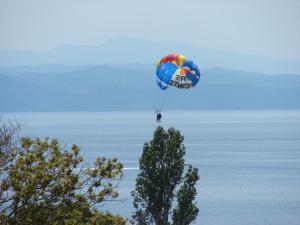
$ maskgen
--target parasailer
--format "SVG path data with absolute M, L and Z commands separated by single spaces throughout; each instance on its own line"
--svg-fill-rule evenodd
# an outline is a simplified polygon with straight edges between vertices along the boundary
M 156 122 L 160 123 L 162 116 L 161 112 L 156 112 Z
M 175 87 L 179 89 L 188 89 L 196 86 L 200 78 L 201 74 L 199 69 L 195 63 L 191 60 L 180 54 L 169 54 L 160 59 L 160 60 L 157 64 L 156 68 L 157 84 L 161 90 L 166 90 L 171 86 Z M 159 122 L 161 121 L 161 112 L 156 113 L 156 121 Z

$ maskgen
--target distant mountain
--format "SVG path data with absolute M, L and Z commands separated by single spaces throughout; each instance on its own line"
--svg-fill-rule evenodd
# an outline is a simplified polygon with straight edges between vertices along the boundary
M 203 109 L 207 110 L 230 109 L 300 109 L 300 76 L 288 74 L 280 75 L 269 75 L 218 68 L 205 69 L 198 85 L 194 88 L 187 90 L 179 90 L 171 88 L 166 91 L 161 91 L 156 84 L 154 72 L 146 67 L 142 70 L 140 66 L 129 65 L 125 66 L 97 66 L 74 68 L 63 67 L 64 72 L 48 73 L 40 72 L 40 67 L 28 69 L 19 74 L 0 74 L 0 112 L 35 111 L 94 111 L 117 110 L 154 110 L 158 108 L 167 109 L 184 109 L 189 110 Z
M 123 38 L 106 41 L 103 45 L 94 47 L 90 46 L 69 45 L 60 47 L 46 51 L 8 50 L 0 50 L 0 66 L 26 66 L 52 64 L 79 65 L 96 64 L 132 64 L 137 63 L 154 65 L 161 56 L 166 54 L 179 52 L 191 58 L 202 68 L 218 67 L 241 70 L 251 72 L 256 72 L 272 74 L 289 73 L 293 73 L 300 74 L 300 60 L 295 60 L 273 59 L 269 58 L 232 52 L 200 48 L 182 44 L 169 42 L 155 42 L 143 39 Z

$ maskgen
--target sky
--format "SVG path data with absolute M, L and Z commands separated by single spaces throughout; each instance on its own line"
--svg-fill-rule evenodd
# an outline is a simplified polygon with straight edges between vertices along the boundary
M 68 44 L 75 44 L 97 46 L 110 39 L 126 37 L 140 38 L 157 41 L 171 41 L 199 47 L 238 52 L 275 58 L 288 59 L 300 59 L 300 0 L 187 0 L 183 1 L 169 0 L 74 0 L 0 0 L 0 49 L 18 49 L 45 50 Z

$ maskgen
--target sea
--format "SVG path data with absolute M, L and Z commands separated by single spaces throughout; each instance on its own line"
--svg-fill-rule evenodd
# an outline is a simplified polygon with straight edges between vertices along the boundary
M 157 126 L 161 126 L 165 129 L 172 127 L 181 131 L 186 149 L 185 162 L 199 169 L 200 179 L 197 184 L 197 205 L 199 209 L 198 217 L 194 224 L 201 225 L 300 225 L 300 111 L 281 111 L 162 111 L 162 123 L 156 123 L 154 111 L 100 112 L 58 112 L 26 113 L 7 113 L 2 116 L 6 119 L 17 120 L 22 126 L 22 135 L 42 138 L 46 137 L 59 139 L 67 149 L 72 143 L 80 145 L 82 155 L 87 163 L 92 163 L 98 155 L 110 158 L 117 157 L 124 165 L 124 175 L 118 187 L 120 195 L 119 199 L 99 206 L 100 210 L 108 210 L 126 217 L 130 218 L 133 212 L 132 200 L 130 192 L 134 190 L 136 176 L 139 172 L 139 158 L 142 153 L 144 143 L 149 141 L 153 137 L 153 133 Z

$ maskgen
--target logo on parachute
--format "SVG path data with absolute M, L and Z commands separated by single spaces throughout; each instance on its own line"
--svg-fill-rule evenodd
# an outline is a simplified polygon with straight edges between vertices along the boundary
M 174 86 L 181 89 L 187 89 L 193 86 L 193 82 L 189 79 L 188 79 L 186 75 L 188 74 L 195 75 L 195 71 L 191 70 L 188 68 L 179 68 L 179 70 L 178 68 L 170 81 L 169 80 L 169 85 Z
M 186 77 L 186 75 L 175 74 L 173 78 L 169 81 L 169 85 L 174 86 L 181 89 L 187 89 L 193 86 L 192 82 Z

